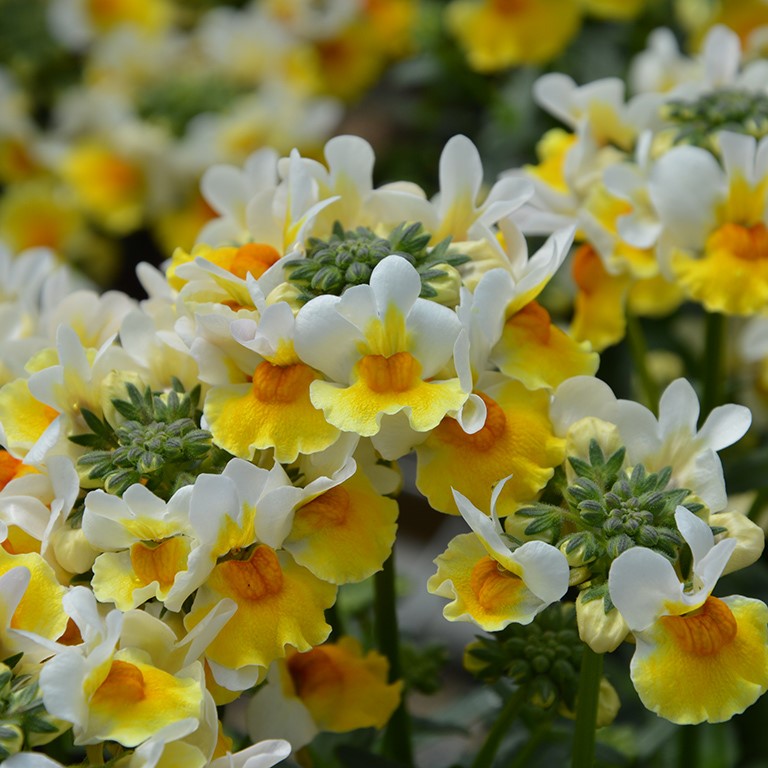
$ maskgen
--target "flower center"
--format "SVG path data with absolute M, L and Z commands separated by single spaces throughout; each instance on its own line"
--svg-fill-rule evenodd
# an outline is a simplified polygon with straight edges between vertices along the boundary
M 516 327 L 523 329 L 525 333 L 534 339 L 538 344 L 545 345 L 548 343 L 551 335 L 551 319 L 547 310 L 535 301 L 531 301 L 512 316 Z
M 242 600 L 255 601 L 280 593 L 283 586 L 283 576 L 277 556 L 271 548 L 265 545 L 258 545 L 247 560 L 228 560 L 217 565 L 216 570 L 220 579 L 226 584 L 226 591 Z
M 490 557 L 486 556 L 476 563 L 471 572 L 470 585 L 475 596 L 482 607 L 487 610 L 491 610 L 508 601 L 510 587 L 520 587 L 523 583 L 518 576 L 501 568 L 497 562 Z
M 304 653 L 295 653 L 287 661 L 288 670 L 299 698 L 304 698 L 322 690 L 332 688 L 339 684 L 342 677 L 341 671 L 321 646 Z
M 377 393 L 402 392 L 410 390 L 420 378 L 421 366 L 417 360 L 408 352 L 398 352 L 390 356 L 376 355 L 368 355 L 362 358 L 358 364 L 358 372 L 360 377 L 371 390 Z
M 485 423 L 481 429 L 472 434 L 466 433 L 455 419 L 448 417 L 444 418 L 435 431 L 436 436 L 439 440 L 454 445 L 467 446 L 474 450 L 483 451 L 491 449 L 505 434 L 507 426 L 507 419 L 505 413 L 496 401 L 481 392 L 475 393 L 482 399 L 486 406 L 487 412 Z
M 350 497 L 346 489 L 340 486 L 335 486 L 303 506 L 296 511 L 292 533 L 292 537 L 300 536 L 316 531 L 341 525 L 346 521 L 350 507 Z
M 697 656 L 711 656 L 718 652 L 735 638 L 738 630 L 736 620 L 730 608 L 720 599 L 710 596 L 697 612 L 681 616 L 665 616 L 661 618 L 663 625 L 683 650 Z
M 726 223 L 713 232 L 707 239 L 706 250 L 709 253 L 721 251 L 725 251 L 740 259 L 747 261 L 768 260 L 768 231 L 763 223 L 759 223 L 749 227 L 731 223 Z
M 137 542 L 133 544 L 130 551 L 131 563 L 135 574 L 144 585 L 157 581 L 163 590 L 169 589 L 173 584 L 177 573 L 186 569 L 190 550 L 189 542 L 182 536 L 174 536 L 158 543 L 150 542 Z
M 301 363 L 284 366 L 278 366 L 265 361 L 255 368 L 253 379 L 253 391 L 256 398 L 265 403 L 288 403 L 295 402 L 302 393 L 306 392 L 315 375 L 309 367 Z
M 118 660 L 114 660 L 107 676 L 94 694 L 91 703 L 95 708 L 100 704 L 112 703 L 116 701 L 121 701 L 128 705 L 138 703 L 146 697 L 143 673 L 135 665 Z
M 280 254 L 274 247 L 263 243 L 247 243 L 239 248 L 235 254 L 229 269 L 231 273 L 244 280 L 249 272 L 255 278 L 259 278 L 275 263 L 279 260 Z

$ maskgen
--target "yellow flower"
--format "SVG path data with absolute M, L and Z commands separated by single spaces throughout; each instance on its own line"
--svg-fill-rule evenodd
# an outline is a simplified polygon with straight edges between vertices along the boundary
M 103 226 L 116 234 L 125 234 L 139 227 L 142 221 L 147 190 L 147 182 L 144 171 L 137 162 L 104 143 L 96 140 L 89 140 L 73 146 L 64 159 L 61 168 L 62 177 L 69 184 L 84 210 Z
M 693 558 L 690 589 L 681 583 L 671 563 L 657 552 L 637 546 L 623 553 L 613 562 L 609 575 L 610 596 L 636 639 L 636 648 L 630 667 L 632 681 L 644 705 L 661 716 L 678 724 L 696 724 L 702 722 L 722 722 L 743 711 L 768 689 L 768 607 L 760 601 L 737 596 L 716 599 L 710 594 L 738 543 L 733 539 L 725 539 L 715 544 L 710 526 L 683 507 L 678 507 L 675 516 L 677 527 L 690 548 Z
M 445 418 L 423 443 L 417 446 L 417 486 L 427 497 L 432 507 L 443 512 L 458 514 L 458 509 L 445 477 L 452 477 L 451 483 L 474 504 L 481 507 L 487 504 L 490 490 L 500 477 L 511 475 L 499 500 L 498 512 L 501 517 L 512 513 L 519 504 L 532 501 L 551 477 L 555 467 L 562 462 L 564 442 L 554 435 L 548 414 L 549 396 L 545 391 L 531 392 L 518 382 L 508 381 L 478 394 L 486 405 L 487 414 L 484 426 L 473 434 L 465 433 L 455 419 Z
M 394 500 L 378 494 L 362 471 L 358 470 L 353 476 L 341 484 L 333 487 L 296 509 L 291 532 L 283 545 L 293 556 L 296 561 L 320 578 L 331 583 L 341 584 L 361 581 L 380 569 L 391 551 L 395 536 L 398 505 Z
M 579 4 L 570 0 L 453 0 L 446 9 L 448 27 L 464 50 L 472 67 L 480 72 L 491 72 L 513 66 L 546 63 L 561 53 L 578 31 L 581 19 Z
M 21 184 L 15 184 L 6 189 L 0 203 L 0 236 L 14 251 L 19 252 L 32 247 L 48 247 L 61 255 L 73 247 L 73 241 L 86 227 L 81 213 L 77 210 L 75 202 L 65 189 L 55 186 L 48 181 L 38 180 Z
M 303 653 L 291 652 L 285 660 L 296 694 L 308 709 L 319 729 L 339 733 L 366 727 L 383 728 L 399 703 L 403 681 L 388 683 L 388 663 L 385 657 L 372 650 L 364 655 L 358 640 L 344 636 L 336 643 L 328 643 Z
M 251 666 L 267 667 L 274 659 L 285 657 L 287 645 L 303 652 L 326 640 L 331 628 L 324 621 L 324 611 L 336 601 L 336 587 L 318 579 L 307 570 L 296 564 L 288 552 L 277 552 L 265 545 L 256 545 L 244 559 L 225 560 L 216 565 L 203 586 L 199 589 L 191 611 L 185 620 L 185 625 L 190 631 L 224 598 L 230 598 L 237 606 L 237 610 L 224 629 L 208 647 L 206 653 L 208 660 L 228 669 L 236 670 Z
M 62 603 L 66 590 L 59 582 L 52 568 L 38 553 L 12 554 L 0 545 L 0 576 L 21 565 L 30 572 L 30 581 L 21 599 L 12 616 L 10 625 L 12 629 L 33 632 L 49 640 L 55 640 L 64 633 L 68 619 Z
M 539 303 L 533 301 L 510 316 L 505 323 L 501 338 L 492 351 L 492 359 L 503 373 L 522 382 L 527 387 L 532 389 L 557 387 L 563 381 L 576 375 L 591 375 L 595 373 L 599 364 L 599 358 L 588 343 L 571 337 L 551 322 L 549 314 Z
M 495 509 L 506 479 L 497 484 L 492 496 L 490 516 L 486 515 L 459 493 L 454 491 L 457 508 L 474 532 L 454 537 L 447 550 L 434 561 L 438 568 L 426 585 L 431 593 L 452 600 L 444 607 L 443 614 L 448 621 L 472 621 L 486 631 L 498 631 L 512 623 L 529 624 L 541 610 L 564 595 L 568 587 L 568 564 L 564 555 L 554 547 L 541 541 L 530 541 L 511 551 L 503 535 Z
M 315 380 L 310 386 L 311 403 L 323 411 L 328 422 L 341 430 L 365 436 L 376 436 L 382 427 L 382 418 L 403 412 L 413 430 L 423 432 L 433 429 L 447 413 L 457 413 L 468 397 L 457 377 L 444 380 L 437 378 L 452 358 L 454 344 L 462 326 L 453 311 L 420 297 L 421 284 L 416 270 L 402 257 L 391 254 L 374 267 L 369 284 L 350 287 L 341 297 L 320 296 L 308 302 L 296 317 L 296 350 L 303 361 L 326 374 L 330 381 Z

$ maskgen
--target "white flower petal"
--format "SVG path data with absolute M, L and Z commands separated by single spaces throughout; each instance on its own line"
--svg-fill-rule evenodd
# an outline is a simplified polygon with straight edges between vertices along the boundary
M 683 594 L 682 586 L 670 562 L 659 553 L 642 547 L 634 547 L 624 552 L 612 563 L 609 574 L 609 589 L 611 598 L 632 631 L 643 631 L 660 616 L 665 614 L 665 602 L 679 603 Z

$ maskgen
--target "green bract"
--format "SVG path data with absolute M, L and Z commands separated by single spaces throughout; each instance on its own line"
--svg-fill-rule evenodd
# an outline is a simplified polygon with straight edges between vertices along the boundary
M 674 143 L 690 144 L 713 150 L 717 147 L 713 143 L 714 136 L 718 131 L 726 130 L 750 135 L 759 139 L 768 134 L 768 97 L 765 93 L 734 90 L 723 90 L 706 94 L 693 101 L 673 100 L 664 105 L 661 117 L 675 124 L 677 131 Z
M 365 227 L 345 231 L 337 220 L 330 239 L 309 238 L 306 258 L 289 260 L 285 266 L 288 280 L 300 289 L 299 301 L 306 302 L 320 295 L 340 295 L 349 287 L 368 283 L 374 267 L 388 255 L 395 254 L 408 260 L 418 271 L 422 282 L 421 297 L 436 300 L 439 296 L 436 283 L 455 274 L 455 267 L 467 262 L 470 257 L 457 253 L 449 253 L 450 237 L 431 248 L 427 247 L 432 235 L 424 232 L 421 223 L 408 224 L 402 223 L 385 238 L 377 236 L 373 231 Z M 459 280 L 455 293 L 457 301 Z
M 7 659 L 5 663 L 0 663 L 0 762 L 12 755 L 36 745 L 47 742 L 62 730 L 57 721 L 48 714 L 43 704 L 37 681 L 29 675 L 14 675 L 12 668 L 21 656 L 11 659 Z
M 676 562 L 684 542 L 676 527 L 674 515 L 677 507 L 681 504 L 695 514 L 703 509 L 703 505 L 690 499 L 690 490 L 683 488 L 667 489 L 673 471 L 668 467 L 656 473 L 648 473 L 641 464 L 630 469 L 622 468 L 626 451 L 622 447 L 606 459 L 597 442 L 592 439 L 589 450 L 589 462 L 572 456 L 567 460 L 577 475 L 564 491 L 562 505 L 538 503 L 519 510 L 517 514 L 531 521 L 524 530 L 527 536 L 544 536 L 565 554 L 571 568 L 571 584 L 586 589 L 583 600 L 604 598 L 606 613 L 613 607 L 607 591 L 607 578 L 611 563 L 623 552 L 634 546 L 643 546 L 658 552 L 672 562 Z
M 110 493 L 120 495 L 132 484 L 141 482 L 155 494 L 167 499 L 179 488 L 192 483 L 201 472 L 221 472 L 230 455 L 212 444 L 210 432 L 200 428 L 201 413 L 197 408 L 200 396 L 199 385 L 186 394 L 180 382 L 174 381 L 174 389 L 167 393 L 153 393 L 148 387 L 141 393 L 133 383 L 126 383 L 127 400 L 112 399 L 113 408 L 126 420 L 115 428 L 84 408 L 82 414 L 92 433 L 70 437 L 73 443 L 93 449 L 78 459 L 77 466 L 86 473 L 89 480 L 94 481 Z

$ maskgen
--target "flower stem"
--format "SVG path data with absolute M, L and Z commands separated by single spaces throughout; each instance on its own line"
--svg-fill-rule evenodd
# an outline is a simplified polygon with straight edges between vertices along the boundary
M 600 681 L 602 677 L 603 655 L 594 652 L 589 646 L 585 644 L 582 658 L 577 699 L 577 709 L 572 756 L 572 768 L 592 768 L 594 760 L 597 711 L 599 696 Z
M 702 405 L 702 419 L 706 417 L 714 408 L 722 403 L 723 399 L 725 373 L 724 369 L 725 357 L 725 336 L 726 324 L 724 315 L 717 313 L 706 313 L 706 334 L 703 367 L 704 375 Z
M 394 551 L 385 562 L 381 571 L 375 574 L 375 628 L 378 647 L 381 653 L 386 656 L 389 662 L 389 682 L 401 679 L 402 673 L 400 660 L 399 635 L 396 608 L 395 581 L 395 565 Z M 411 738 L 411 720 L 403 697 L 399 705 L 391 717 L 384 734 L 383 747 L 384 754 L 397 760 L 406 766 L 413 766 L 413 758 Z
M 629 314 L 627 318 L 627 338 L 635 372 L 639 379 L 643 395 L 647 405 L 653 412 L 657 413 L 659 398 L 659 390 L 656 382 L 650 372 L 647 364 L 648 350 L 641 323 L 636 316 Z
M 504 737 L 508 732 L 510 726 L 517 716 L 527 697 L 527 687 L 521 686 L 506 701 L 473 762 L 471 768 L 490 768 L 497 751 Z
M 539 724 L 532 732 L 522 748 L 516 753 L 508 768 L 521 768 L 526 765 L 528 761 L 545 738 L 549 732 L 552 724 L 550 717 Z

